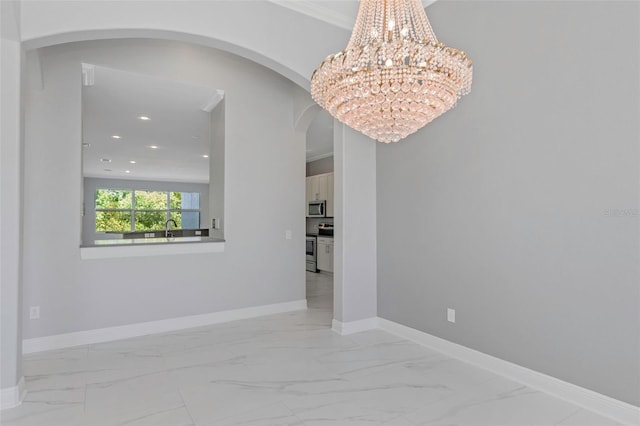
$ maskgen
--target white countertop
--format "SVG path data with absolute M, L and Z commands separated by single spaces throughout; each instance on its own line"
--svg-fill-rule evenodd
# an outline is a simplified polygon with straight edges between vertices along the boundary
M 113 239 L 95 240 L 94 244 L 84 245 L 81 247 L 92 247 L 111 246 L 124 245 L 126 246 L 142 244 L 148 245 L 149 244 L 168 244 L 191 243 L 200 243 L 223 242 L 225 241 L 223 239 L 210 237 L 195 236 L 193 237 L 184 237 L 162 238 L 149 238 L 127 239 Z
M 210 253 L 223 252 L 225 248 L 225 240 L 220 238 L 206 237 L 176 237 L 172 238 L 121 239 L 111 240 L 95 240 L 94 244 L 81 246 L 79 250 L 81 259 L 86 260 L 112 258 L 122 258 L 142 256 L 174 255 L 185 254 Z

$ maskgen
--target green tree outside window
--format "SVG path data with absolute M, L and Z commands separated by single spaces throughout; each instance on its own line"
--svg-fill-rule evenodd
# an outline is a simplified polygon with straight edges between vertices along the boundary
M 95 201 L 96 219 L 96 232 L 122 232 L 164 230 L 167 219 L 173 219 L 176 223 L 178 229 L 198 229 L 200 225 L 200 193 L 155 191 L 120 189 L 97 189 Z

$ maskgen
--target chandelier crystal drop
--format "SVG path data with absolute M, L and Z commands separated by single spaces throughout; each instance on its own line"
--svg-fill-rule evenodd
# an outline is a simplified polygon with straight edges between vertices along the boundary
M 361 0 L 355 26 L 346 50 L 328 56 L 313 73 L 311 81 L 311 95 L 316 102 L 338 120 L 372 138 L 384 143 L 395 142 L 413 133 L 456 105 L 457 99 L 470 92 L 472 80 L 472 62 L 464 52 L 444 45 L 437 40 L 422 6 L 420 0 Z

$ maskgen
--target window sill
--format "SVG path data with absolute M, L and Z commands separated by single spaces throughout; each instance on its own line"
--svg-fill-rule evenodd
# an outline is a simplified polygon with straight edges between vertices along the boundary
M 94 245 L 80 246 L 80 255 L 82 260 L 137 257 L 170 255 L 224 252 L 225 242 L 223 239 L 203 237 L 185 237 L 181 238 L 157 238 L 122 240 L 97 240 Z

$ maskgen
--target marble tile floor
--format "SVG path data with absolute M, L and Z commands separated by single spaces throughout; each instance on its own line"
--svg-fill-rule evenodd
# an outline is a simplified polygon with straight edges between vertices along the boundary
M 61 426 L 126 425 L 132 426 L 295 425 L 305 426 L 326 425 L 376 425 L 399 426 L 432 425 L 557 425 L 604 426 L 616 423 L 568 403 L 381 331 L 370 331 L 341 337 L 330 330 L 332 290 L 331 276 L 308 273 L 309 310 L 269 316 L 176 332 L 28 355 L 23 359 L 28 393 L 22 406 L 0 412 L 0 423 L 4 426 Z
M 310 309 L 324 309 L 332 312 L 333 306 L 333 275 L 325 272 L 314 273 L 306 271 L 306 286 L 307 304 Z

